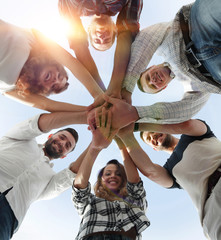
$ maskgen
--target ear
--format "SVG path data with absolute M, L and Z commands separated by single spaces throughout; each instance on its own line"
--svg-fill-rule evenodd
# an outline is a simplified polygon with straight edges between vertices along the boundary
M 48 137 L 49 140 L 53 135 L 54 134 L 50 134 Z

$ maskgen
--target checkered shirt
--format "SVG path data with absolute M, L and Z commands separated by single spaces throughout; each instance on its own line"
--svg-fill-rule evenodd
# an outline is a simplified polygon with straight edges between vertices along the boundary
M 127 89 L 129 92 L 133 92 L 135 85 L 141 74 L 146 68 L 155 52 L 159 55 L 163 56 L 166 62 L 169 62 L 177 80 L 181 81 L 184 87 L 185 93 L 182 100 L 174 102 L 163 102 L 148 106 L 136 106 L 137 111 L 140 118 L 137 122 L 146 122 L 164 124 L 171 124 L 185 121 L 189 119 L 201 109 L 208 99 L 211 93 L 221 93 L 221 85 L 215 84 L 214 82 L 207 79 L 197 70 L 190 65 L 185 54 L 185 44 L 183 40 L 178 14 L 178 13 L 173 21 L 166 23 L 160 23 L 146 28 L 140 31 L 132 45 L 131 56 L 126 75 L 122 87 Z M 186 18 L 189 19 L 190 11 L 192 4 L 181 7 Z
M 76 14 L 79 16 L 90 16 L 96 14 L 103 14 L 111 16 L 115 16 L 118 12 L 119 14 L 117 20 L 118 33 L 124 31 L 129 30 L 136 35 L 139 30 L 139 19 L 143 4 L 143 0 L 59 0 L 58 7 L 61 14 L 62 15 L 71 19 L 72 15 Z
M 98 232 L 111 231 L 120 231 L 122 230 L 127 231 L 135 226 L 138 234 L 136 240 L 141 240 L 141 232 L 145 230 L 150 224 L 150 223 L 145 215 L 146 207 L 147 209 L 146 193 L 143 187 L 143 183 L 141 180 L 138 184 L 127 183 L 128 197 L 121 201 L 117 200 L 112 202 L 104 199 L 96 197 L 94 194 L 91 194 L 91 187 L 90 182 L 87 188 L 83 189 L 78 189 L 73 187 L 73 191 L 72 193 L 74 205 L 82 219 L 80 224 L 80 228 L 76 240 L 80 240 L 89 234 Z

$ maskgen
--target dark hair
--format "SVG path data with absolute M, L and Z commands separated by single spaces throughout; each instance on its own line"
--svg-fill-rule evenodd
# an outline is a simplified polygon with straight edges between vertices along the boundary
M 61 132 L 62 131 L 66 131 L 70 133 L 71 135 L 72 133 L 73 138 L 74 136 L 75 142 L 76 144 L 78 141 L 79 136 L 76 130 L 72 128 L 64 128 L 66 129 L 62 129 L 56 132 L 57 133 Z M 76 145 L 75 143 L 75 145 L 71 151 L 73 151 Z
M 145 132 L 141 131 L 140 134 L 140 138 L 144 141 L 143 137 L 143 133 Z
M 143 89 L 143 88 L 140 81 L 141 79 L 141 75 L 137 82 L 137 85 L 140 91 L 145 92 Z
M 105 167 L 102 168 L 99 172 L 97 177 L 97 181 L 94 186 L 94 191 L 96 196 L 99 197 L 103 198 L 110 201 L 113 201 L 117 199 L 126 197 L 128 195 L 126 187 L 127 182 L 127 178 L 126 173 L 124 167 L 118 160 L 114 159 L 108 161 Z M 105 188 L 103 187 L 102 182 L 102 178 L 104 170 L 109 164 L 114 164 L 116 165 L 121 176 L 122 182 L 118 193 L 114 193 L 109 191 Z

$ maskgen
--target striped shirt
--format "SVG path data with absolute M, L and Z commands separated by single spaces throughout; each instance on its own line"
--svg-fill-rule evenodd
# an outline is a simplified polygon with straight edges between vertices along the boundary
M 99 15 L 100 14 L 108 15 L 111 16 L 115 16 L 118 12 L 117 22 L 118 32 L 129 30 L 133 33 L 137 34 L 139 30 L 139 19 L 143 4 L 143 0 L 59 0 L 58 7 L 61 14 L 69 20 L 73 20 L 76 16 L 74 15 L 83 16 L 91 16 L 95 14 Z
M 137 240 L 141 239 L 141 232 L 145 230 L 150 224 L 150 223 L 145 215 L 146 207 L 147 209 L 146 193 L 143 187 L 143 183 L 141 180 L 138 184 L 127 183 L 128 196 L 122 201 L 117 200 L 112 202 L 104 199 L 96 197 L 94 194 L 91 194 L 91 187 L 90 182 L 87 188 L 83 189 L 78 189 L 73 187 L 73 193 L 72 193 L 74 205 L 82 219 L 80 224 L 80 228 L 76 240 L 81 240 L 86 236 L 92 233 L 110 231 L 127 231 L 135 226 L 137 231 Z
M 155 52 L 164 58 L 166 62 L 169 62 L 177 80 L 179 80 L 183 84 L 185 93 L 181 101 L 174 102 L 163 102 L 148 106 L 136 106 L 137 111 L 140 118 L 137 122 L 146 122 L 164 124 L 170 124 L 182 122 L 189 119 L 201 109 L 208 99 L 211 93 L 221 93 L 221 85 L 218 84 L 205 78 L 198 70 L 193 68 L 188 61 L 184 51 L 185 47 L 180 26 L 178 13 L 173 21 L 166 23 L 161 23 L 148 27 L 141 31 L 140 31 L 132 45 L 131 56 L 126 75 L 122 87 L 127 89 L 129 92 L 133 92 L 135 85 L 141 74 L 146 68 Z M 192 5 L 192 3 L 181 8 L 186 18 L 189 19 L 190 10 Z

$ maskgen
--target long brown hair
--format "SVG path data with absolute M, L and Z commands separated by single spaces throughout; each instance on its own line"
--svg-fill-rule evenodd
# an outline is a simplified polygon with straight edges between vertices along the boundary
M 45 51 L 39 50 L 39 48 L 33 48 L 31 52 L 28 59 L 24 65 L 20 73 L 19 78 L 16 84 L 16 88 L 18 89 L 20 93 L 25 94 L 32 94 L 30 93 L 37 94 L 47 96 L 51 94 L 51 92 L 46 92 L 43 85 L 39 83 L 38 79 L 40 74 L 42 70 L 45 66 L 55 66 L 60 73 L 62 75 L 68 79 L 68 77 L 67 73 L 62 65 L 48 55 Z M 69 83 L 66 83 L 65 87 L 54 92 L 56 94 L 61 92 L 67 89 Z
M 102 168 L 99 172 L 97 177 L 97 181 L 94 186 L 94 191 L 96 196 L 107 200 L 112 201 L 119 199 L 123 199 L 124 198 L 128 195 L 126 187 L 127 181 L 126 173 L 123 165 L 118 162 L 118 160 L 114 159 L 112 159 L 107 163 L 105 167 Z M 102 178 L 104 170 L 109 164 L 114 164 L 116 165 L 121 177 L 122 181 L 119 191 L 114 193 L 110 190 L 106 188 L 102 185 Z

